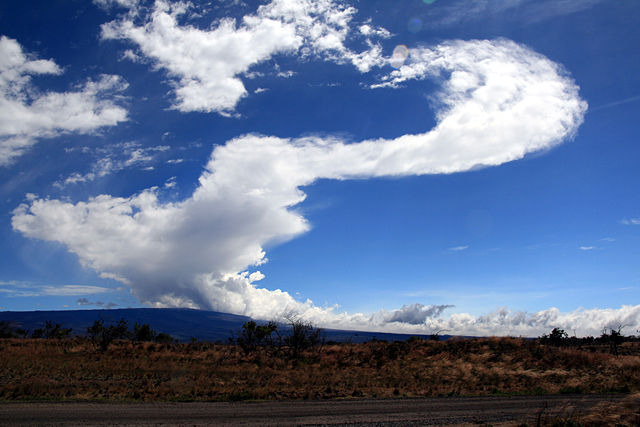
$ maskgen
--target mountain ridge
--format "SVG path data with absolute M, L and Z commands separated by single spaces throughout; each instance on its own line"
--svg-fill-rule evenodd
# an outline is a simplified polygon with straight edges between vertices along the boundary
M 193 339 L 214 342 L 218 341 L 227 342 L 235 337 L 244 323 L 253 319 L 247 316 L 212 311 L 183 308 L 123 308 L 119 309 L 50 310 L 22 311 L 0 311 L 0 321 L 11 322 L 14 326 L 31 331 L 43 327 L 47 320 L 62 324 L 66 328 L 72 328 L 72 335 L 81 336 L 86 334 L 87 327 L 91 326 L 95 320 L 104 320 L 106 324 L 113 323 L 123 318 L 128 321 L 130 329 L 136 323 L 149 325 L 158 332 L 169 334 L 178 341 L 187 342 Z M 376 339 L 391 341 L 401 341 L 413 336 L 428 338 L 428 335 L 387 333 L 351 330 L 323 329 L 324 337 L 328 341 L 359 343 Z M 442 335 L 440 339 L 449 339 L 450 335 Z M 282 329 L 286 330 L 285 324 Z

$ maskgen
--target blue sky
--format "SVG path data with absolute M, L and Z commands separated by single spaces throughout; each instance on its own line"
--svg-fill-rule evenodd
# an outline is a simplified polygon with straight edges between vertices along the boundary
M 634 0 L 542 1 L 389 1 L 289 0 L 195 2 L 96 0 L 92 1 L 3 2 L 0 13 L 0 310 L 13 310 L 181 306 L 217 310 L 274 320 L 294 313 L 324 326 L 393 331 L 536 335 L 556 327 L 597 335 L 602 328 L 623 326 L 627 334 L 640 328 L 640 201 L 636 186 L 639 180 L 640 46 L 640 4 Z

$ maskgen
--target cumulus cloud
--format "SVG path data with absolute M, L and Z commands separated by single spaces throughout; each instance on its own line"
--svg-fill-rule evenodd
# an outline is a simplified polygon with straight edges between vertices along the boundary
M 2 36 L 0 40 L 0 166 L 6 166 L 12 162 L 39 139 L 55 137 L 65 133 L 74 132 L 84 134 L 90 133 L 101 127 L 114 125 L 127 119 L 127 111 L 116 104 L 114 94 L 125 89 L 127 85 L 120 77 L 112 75 L 102 75 L 96 80 L 90 80 L 79 87 L 77 91 L 63 92 L 41 92 L 31 83 L 32 75 L 50 74 L 59 75 L 63 71 L 51 60 L 35 59 L 24 53 L 19 43 L 15 40 Z
M 369 33 L 351 32 L 350 23 L 356 10 L 338 1 L 330 0 L 274 0 L 259 7 L 255 13 L 246 15 L 239 21 L 226 17 L 205 30 L 179 23 L 179 18 L 189 17 L 190 4 L 181 2 L 172 4 L 163 0 L 157 0 L 150 13 L 143 9 L 133 8 L 131 13 L 102 26 L 102 38 L 107 39 L 126 39 L 136 44 L 142 55 L 152 60 L 157 68 L 165 70 L 171 76 L 176 100 L 174 107 L 180 111 L 217 112 L 224 115 L 231 115 L 239 101 L 248 94 L 240 76 L 257 76 L 250 73 L 250 68 L 279 54 L 297 54 L 301 57 L 312 56 L 339 63 L 350 62 L 362 72 L 384 63 L 381 47 L 371 40 L 389 35 L 384 30 L 371 27 Z M 350 33 L 362 38 L 368 49 L 356 53 L 344 45 Z M 127 56 L 138 57 L 131 51 Z
M 510 314 L 476 318 L 466 315 L 452 315 L 444 326 L 437 317 L 444 308 L 411 305 L 394 312 L 381 311 L 370 315 L 339 313 L 336 308 L 320 308 L 311 301 L 298 301 L 285 291 L 260 288 L 256 283 L 264 276 L 255 269 L 267 261 L 264 245 L 284 242 L 309 230 L 309 223 L 295 207 L 306 198 L 301 188 L 319 179 L 340 179 L 451 173 L 505 163 L 551 147 L 572 136 L 582 122 L 587 104 L 579 98 L 577 86 L 558 65 L 525 47 L 506 40 L 489 41 L 449 42 L 431 49 L 423 48 L 410 65 L 424 59 L 421 78 L 434 76 L 443 86 L 435 97 L 437 124 L 429 132 L 351 143 L 332 137 L 279 138 L 274 136 L 244 135 L 215 148 L 193 194 L 181 202 L 161 203 L 155 188 L 125 198 L 102 195 L 76 203 L 32 197 L 13 211 L 12 227 L 28 237 L 59 242 L 78 256 L 82 264 L 129 286 L 139 300 L 154 306 L 196 307 L 249 315 L 267 320 L 294 311 L 325 326 L 373 329 L 382 327 L 417 331 L 445 329 L 458 332 L 487 330 L 506 321 L 516 324 L 513 330 L 532 330 L 544 323 L 530 320 L 517 323 L 523 315 Z

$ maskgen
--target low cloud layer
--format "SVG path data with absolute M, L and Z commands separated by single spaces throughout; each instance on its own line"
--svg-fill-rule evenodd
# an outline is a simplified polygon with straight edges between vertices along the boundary
M 51 138 L 70 132 L 85 134 L 91 133 L 101 127 L 115 125 L 127 119 L 127 111 L 116 103 L 115 94 L 125 89 L 127 85 L 120 77 L 113 75 L 102 75 L 96 80 L 88 80 L 77 91 L 61 92 L 42 92 L 30 82 L 33 75 L 51 74 L 56 75 L 62 74 L 62 69 L 51 60 L 35 59 L 24 53 L 19 43 L 15 40 L 2 36 L 0 40 L 0 166 L 7 166 L 40 139 Z
M 238 102 L 248 93 L 240 77 L 254 66 L 280 54 L 295 54 L 300 57 L 314 57 L 338 63 L 351 63 L 364 73 L 374 66 L 383 64 L 382 49 L 372 40 L 390 36 L 387 31 L 364 24 L 353 32 L 351 22 L 356 10 L 342 2 L 330 0 L 274 0 L 259 7 L 255 13 L 245 15 L 240 21 L 226 17 L 205 30 L 189 25 L 180 24 L 179 20 L 187 20 L 196 13 L 194 5 L 181 2 L 172 4 L 162 0 L 157 0 L 151 11 L 131 5 L 130 13 L 102 26 L 102 38 L 107 39 L 122 39 L 130 41 L 136 45 L 141 56 L 150 60 L 157 68 L 165 70 L 171 78 L 176 99 L 173 107 L 183 112 L 195 111 L 216 112 L 226 115 L 232 114 Z M 347 38 L 359 38 L 366 48 L 361 52 L 354 52 L 345 46 Z M 138 60 L 139 56 L 130 50 L 124 56 Z
M 100 307 L 108 309 L 112 309 L 113 308 L 118 307 L 118 304 L 111 302 L 109 302 L 105 303 L 101 301 L 97 301 L 93 302 L 84 297 L 79 299 L 76 302 L 78 306 L 93 306 Z
M 323 326 L 422 332 L 442 330 L 467 334 L 538 334 L 554 325 L 593 333 L 607 323 L 621 321 L 638 323 L 639 307 L 625 307 L 619 310 L 581 310 L 563 314 L 554 309 L 532 314 L 502 311 L 479 317 L 455 313 L 445 320 L 439 317 L 448 306 L 409 305 L 394 311 L 383 310 L 369 315 L 340 313 L 336 308 L 321 308 L 308 301 L 300 302 L 284 291 L 259 288 L 256 283 L 264 277 L 256 268 L 267 261 L 264 245 L 284 242 L 309 230 L 309 224 L 295 207 L 306 198 L 301 188 L 317 180 L 401 176 L 463 172 L 480 167 L 496 166 L 552 147 L 573 136 L 581 124 L 587 108 L 575 84 L 562 67 L 523 46 L 507 40 L 447 42 L 434 47 L 413 49 L 405 64 L 382 80 L 384 85 L 400 85 L 412 79 L 434 79 L 442 85 L 433 99 L 438 124 L 429 132 L 351 143 L 332 137 L 280 138 L 274 136 L 244 135 L 215 148 L 192 196 L 178 203 L 161 203 L 155 188 L 128 197 L 98 196 L 76 204 L 61 200 L 33 199 L 14 209 L 12 227 L 28 237 L 58 242 L 77 255 L 84 265 L 128 285 L 139 300 L 154 306 L 198 307 L 271 319 L 294 311 Z
M 51 296 L 66 296 L 87 295 L 100 294 L 112 291 L 108 288 L 89 285 L 41 285 L 22 282 L 0 282 L 0 294 L 4 294 L 8 297 L 28 297 Z

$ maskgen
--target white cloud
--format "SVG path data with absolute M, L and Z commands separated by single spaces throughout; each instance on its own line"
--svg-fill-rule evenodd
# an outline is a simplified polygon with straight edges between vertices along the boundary
M 590 251 L 596 249 L 596 247 L 592 246 L 580 246 L 579 249 L 583 251 Z
M 640 217 L 636 217 L 638 218 L 625 218 L 620 221 L 621 224 L 626 225 L 640 225 Z
M 165 182 L 164 187 L 165 189 L 169 189 L 174 188 L 177 186 L 177 182 L 176 181 L 177 177 L 176 176 L 172 176 Z
M 454 252 L 458 252 L 463 251 L 469 248 L 469 246 L 468 245 L 465 245 L 461 246 L 457 246 L 448 248 L 448 250 Z
M 355 52 L 345 47 L 345 42 L 350 33 L 350 25 L 355 9 L 333 0 L 274 0 L 258 8 L 256 13 L 245 15 L 238 23 L 235 19 L 224 18 L 205 31 L 190 25 L 180 25 L 177 19 L 187 16 L 192 5 L 183 2 L 171 4 L 162 0 L 157 0 L 150 15 L 141 9 L 102 26 L 102 38 L 107 39 L 126 39 L 136 44 L 143 55 L 151 59 L 157 67 L 165 70 L 172 78 L 176 100 L 174 108 L 184 112 L 194 111 L 215 112 L 225 115 L 232 115 L 239 100 L 248 95 L 240 76 L 249 78 L 259 76 L 250 72 L 250 68 L 279 54 L 298 54 L 302 56 L 313 56 L 340 63 L 351 62 L 362 72 L 366 72 L 373 66 L 382 64 L 381 48 L 371 41 L 371 37 L 380 38 L 385 32 L 380 29 L 372 29 L 369 35 L 355 34 L 365 39 L 368 49 L 362 52 Z M 125 56 L 138 58 L 132 51 Z
M 123 60 L 128 60 L 135 63 L 141 63 L 145 60 L 130 49 L 128 49 L 123 52 L 122 57 Z
M 139 1 L 137 0 L 93 0 L 93 3 L 98 6 L 105 9 L 109 9 L 115 7 L 132 8 L 138 5 Z
M 277 76 L 281 78 L 289 78 L 295 75 L 295 72 L 290 70 L 286 71 L 281 71 L 277 73 Z
M 101 127 L 114 125 L 127 119 L 127 111 L 114 102 L 114 93 L 124 90 L 127 86 L 120 77 L 112 75 L 103 75 L 96 81 L 89 80 L 76 91 L 66 92 L 40 92 L 31 82 L 31 75 L 46 74 L 60 75 L 63 71 L 51 60 L 43 60 L 33 59 L 24 53 L 19 43 L 15 40 L 2 36 L 0 40 L 0 166 L 7 166 L 40 139 L 55 137 L 65 133 L 74 132 L 84 134 L 91 133 Z
M 524 336 L 538 336 L 544 333 L 548 333 L 553 327 L 558 327 L 571 333 L 575 331 L 578 336 L 590 335 L 599 336 L 603 328 L 617 328 L 624 325 L 630 334 L 640 326 L 640 306 L 623 305 L 620 309 L 586 309 L 580 308 L 570 312 L 561 312 L 556 308 L 551 308 L 533 313 L 518 311 L 512 311 L 505 308 L 497 310 L 484 316 L 473 316 L 463 313 L 454 314 L 447 319 L 433 319 L 426 324 L 433 330 L 444 330 L 473 335 L 501 335 Z
M 215 148 L 194 193 L 182 202 L 162 203 L 153 187 L 130 197 L 99 196 L 76 204 L 59 200 L 32 198 L 13 211 L 12 227 L 28 237 L 63 243 L 86 266 L 130 286 L 134 295 L 143 302 L 157 306 L 199 307 L 269 319 L 294 310 L 326 326 L 423 330 L 433 327 L 460 332 L 487 330 L 513 315 L 474 319 L 467 315 L 452 315 L 444 326 L 425 314 L 430 310 L 418 305 L 399 310 L 397 320 L 407 311 L 424 311 L 425 324 L 417 325 L 396 321 L 389 327 L 389 312 L 350 315 L 314 305 L 311 301 L 298 302 L 288 292 L 258 288 L 255 283 L 263 274 L 247 271 L 267 261 L 264 245 L 283 242 L 309 230 L 309 223 L 294 207 L 306 198 L 301 188 L 318 180 L 452 173 L 505 163 L 553 146 L 572 136 L 580 125 L 587 107 L 572 80 L 553 62 L 512 41 L 491 41 L 451 42 L 423 51 L 414 60 L 425 59 L 425 76 L 448 76 L 435 100 L 439 109 L 436 126 L 426 133 L 348 143 L 336 137 L 311 137 L 292 139 L 253 135 L 241 136 Z M 514 326 L 514 330 L 532 330 L 543 322 L 534 321 L 535 326 Z
M 128 168 L 137 167 L 143 170 L 153 170 L 152 162 L 156 162 L 159 155 L 170 150 L 170 147 L 165 145 L 146 147 L 142 147 L 139 143 L 133 142 L 128 142 L 91 149 L 87 147 L 82 148 L 83 153 L 91 153 L 96 157 L 91 166 L 91 171 L 84 173 L 74 172 L 63 180 L 56 181 L 53 185 L 59 188 L 79 183 L 92 181 Z M 174 163 L 180 163 L 175 160 Z M 171 163 L 170 159 L 167 163 Z

